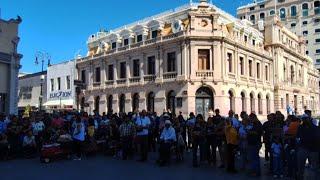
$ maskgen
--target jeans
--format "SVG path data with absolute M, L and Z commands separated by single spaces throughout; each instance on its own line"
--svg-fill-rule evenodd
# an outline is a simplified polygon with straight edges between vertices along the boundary
M 240 168 L 245 170 L 247 165 L 248 160 L 247 147 L 247 143 L 245 142 L 240 142 Z
M 226 155 L 227 159 L 227 171 L 231 172 L 235 171 L 235 151 L 237 147 L 236 145 L 231 144 L 227 144 L 227 157 Z
M 259 145 L 248 145 L 247 149 L 249 164 L 249 169 L 251 172 L 257 174 L 255 175 L 260 175 L 261 173 L 260 166 L 260 162 L 259 151 L 261 147 L 261 144 L 257 144 Z
M 164 165 L 170 161 L 170 153 L 172 145 L 172 143 L 166 143 L 164 142 L 160 144 L 159 152 L 160 154 L 160 160 L 162 164 L 163 165 Z
M 128 157 L 128 156 L 132 156 L 132 145 L 133 137 L 131 136 L 124 136 L 126 137 L 121 137 L 122 150 L 123 154 L 122 153 L 122 157 L 125 161 Z
M 304 178 L 304 174 L 306 159 L 308 159 L 310 163 L 312 168 L 311 175 L 312 178 L 316 178 L 319 174 L 316 172 L 316 168 L 318 159 L 318 152 L 312 152 L 304 148 L 300 147 L 301 148 L 298 148 L 297 156 L 298 164 L 298 179 L 302 179 Z
M 137 136 L 138 142 L 139 147 L 140 145 L 140 157 L 141 159 L 139 160 L 144 161 L 146 161 L 148 157 L 148 135 L 140 135 L 142 136 Z
M 198 165 L 197 155 L 198 149 L 199 147 L 200 151 L 200 160 L 203 160 L 204 159 L 205 149 L 205 141 L 197 139 L 194 139 L 192 143 L 193 159 L 193 165 L 196 166 Z
M 283 175 L 283 166 L 282 159 L 280 155 L 277 156 L 273 155 L 273 174 L 276 175 Z

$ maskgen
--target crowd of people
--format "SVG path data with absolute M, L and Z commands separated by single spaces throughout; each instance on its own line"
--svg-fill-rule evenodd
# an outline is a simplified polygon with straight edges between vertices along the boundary
M 39 113 L 32 113 L 29 117 L 5 116 L 0 114 L 0 156 L 2 160 L 22 157 L 31 158 L 37 157 L 46 146 L 59 143 L 69 148 L 75 160 L 81 160 L 87 153 L 86 149 L 100 150 L 106 154 L 121 158 L 124 160 L 136 158 L 140 162 L 148 161 L 149 152 L 159 152 L 157 163 L 161 166 L 165 166 L 171 164 L 174 158 L 179 162 L 184 161 L 185 152 L 192 152 L 192 165 L 196 168 L 205 163 L 221 168 L 225 168 L 228 173 L 246 172 L 251 176 L 256 177 L 261 175 L 260 158 L 259 152 L 264 144 L 264 154 L 266 165 L 275 178 L 281 178 L 285 176 L 294 179 L 303 179 L 305 168 L 309 167 L 314 172 L 319 172 L 320 136 L 320 128 L 316 120 L 312 118 L 311 111 L 306 110 L 304 115 L 300 116 L 290 115 L 286 118 L 281 112 L 269 114 L 266 121 L 262 124 L 254 113 L 249 114 L 243 112 L 239 115 L 230 110 L 227 117 L 222 117 L 218 109 L 208 112 L 208 118 L 192 113 L 186 119 L 181 113 L 177 116 L 167 111 L 160 115 L 156 113 L 149 113 L 144 110 L 134 113 L 108 113 L 89 115 L 85 112 L 80 113 L 74 112 L 63 112 L 51 114 Z

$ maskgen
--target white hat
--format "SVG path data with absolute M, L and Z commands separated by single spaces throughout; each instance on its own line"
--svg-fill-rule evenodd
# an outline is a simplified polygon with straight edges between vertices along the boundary
M 166 124 L 170 124 L 171 126 L 171 121 L 170 120 L 166 120 L 165 123 Z

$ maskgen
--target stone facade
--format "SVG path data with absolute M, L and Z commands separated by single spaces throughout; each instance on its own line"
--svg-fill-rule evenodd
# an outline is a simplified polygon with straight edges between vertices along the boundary
M 108 33 L 103 32 L 90 36 L 88 42 L 88 56 L 77 60 L 78 79 L 82 81 L 85 87 L 81 94 L 81 107 L 85 110 L 92 112 L 96 108 L 100 113 L 109 111 L 118 112 L 128 112 L 145 109 L 159 113 L 162 113 L 164 109 L 170 109 L 176 113 L 180 111 L 185 115 L 191 112 L 200 113 L 206 115 L 210 108 L 219 108 L 224 116 L 231 108 L 237 113 L 243 111 L 254 112 L 264 119 L 268 113 L 279 110 L 286 114 L 286 105 L 296 109 L 301 114 L 304 105 L 313 110 L 315 114 L 319 112 L 319 90 L 315 84 L 318 80 L 319 75 L 313 66 L 309 57 L 305 55 L 303 40 L 293 34 L 283 26 L 279 20 L 272 18 L 265 25 L 265 31 L 261 32 L 253 27 L 249 21 L 237 19 L 211 4 L 203 3 L 190 4 L 115 30 Z M 294 79 L 290 82 L 282 78 L 282 68 L 284 62 L 286 67 L 294 66 Z M 281 38 L 286 37 L 295 44 L 294 48 L 281 41 L 274 32 L 280 32 Z M 284 107 L 279 105 L 284 96 L 289 93 L 288 102 Z
M 17 52 L 17 47 L 20 39 L 18 36 L 18 27 L 22 20 L 19 16 L 17 19 L 11 19 L 7 21 L 0 19 L 0 85 L 0 113 L 11 114 L 17 114 L 18 112 L 17 106 L 18 98 L 18 75 L 20 67 L 21 67 L 20 62 L 22 55 Z
M 280 17 L 282 24 L 294 33 L 305 38 L 307 44 L 307 48 L 306 52 L 313 60 L 317 68 L 320 69 L 320 0 L 277 0 L 277 5 L 275 0 L 263 0 L 261 1 L 255 1 L 255 2 L 239 8 L 237 14 L 240 19 L 248 19 L 254 24 L 262 23 L 267 17 L 272 16 L 276 14 Z M 277 13 L 274 12 L 276 8 Z

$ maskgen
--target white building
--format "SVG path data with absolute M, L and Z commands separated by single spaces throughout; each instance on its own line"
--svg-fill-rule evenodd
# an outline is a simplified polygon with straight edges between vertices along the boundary
M 40 106 L 43 107 L 43 105 L 46 101 L 47 97 L 47 80 L 46 82 L 47 71 L 43 71 L 45 72 L 40 72 L 32 74 L 28 74 L 20 76 L 19 79 L 18 98 L 19 96 L 18 106 L 19 110 L 22 110 L 29 105 L 32 109 L 40 109 Z
M 0 19 L 0 113 L 11 114 L 17 114 L 17 105 L 18 97 L 17 99 L 18 76 L 19 70 L 21 66 L 20 64 L 20 60 L 23 56 L 17 52 L 17 47 L 20 39 L 18 36 L 18 26 L 22 21 L 20 17 L 16 19 L 11 19 L 7 21 Z
M 122 27 L 109 32 L 99 32 L 95 35 L 91 35 L 88 40 L 88 56 L 77 60 L 78 80 L 82 80 L 86 88 L 81 94 L 81 107 L 87 111 L 110 112 L 131 112 L 144 109 L 153 112 L 161 113 L 164 109 L 169 109 L 176 114 L 180 111 L 185 115 L 193 112 L 206 115 L 209 109 L 219 108 L 222 114 L 227 114 L 230 109 L 239 114 L 243 111 L 256 113 L 259 117 L 264 118 L 271 112 L 280 111 L 285 114 L 288 106 L 297 111 L 300 115 L 305 108 L 311 109 L 315 115 L 319 113 L 319 72 L 314 68 L 311 58 L 306 55 L 306 48 L 303 38 L 299 37 L 283 26 L 281 20 L 275 16 L 267 18 L 263 27 L 264 31 L 257 29 L 247 20 L 241 20 L 234 17 L 213 5 L 201 0 L 201 3 L 189 4 Z
M 45 106 L 47 110 L 70 110 L 75 108 L 76 107 L 75 103 L 75 89 L 74 85 L 75 63 L 74 61 L 67 61 L 69 62 L 64 62 L 62 63 L 49 66 L 47 70 L 47 102 L 43 105 Z
M 283 25 L 298 36 L 303 36 L 305 40 L 307 45 L 306 54 L 310 56 L 313 60 L 317 68 L 320 69 L 320 0 L 263 0 L 257 1 L 255 0 L 254 2 L 245 6 L 239 7 L 237 14 L 240 19 L 245 19 L 250 20 L 253 24 L 257 24 L 262 21 L 266 18 L 275 14 L 279 15 Z M 276 8 L 277 12 L 274 12 Z

